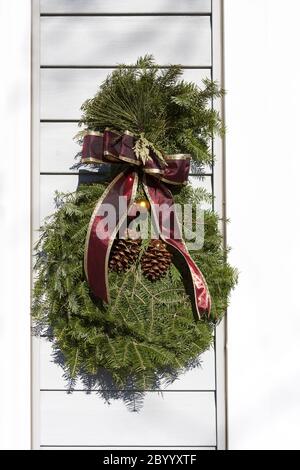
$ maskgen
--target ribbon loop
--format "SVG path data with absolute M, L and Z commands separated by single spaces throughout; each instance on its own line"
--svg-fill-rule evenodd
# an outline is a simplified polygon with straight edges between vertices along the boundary
M 112 244 L 121 226 L 126 219 L 129 210 L 135 199 L 139 177 L 135 169 L 139 166 L 144 173 L 143 186 L 150 202 L 155 221 L 160 238 L 180 253 L 189 269 L 194 290 L 194 301 L 199 320 L 204 312 L 210 314 L 211 300 L 205 278 L 198 267 L 192 259 L 181 237 L 177 236 L 180 232 L 175 214 L 173 230 L 169 230 L 170 224 L 167 218 L 169 214 L 158 214 L 157 210 L 162 204 L 166 204 L 169 208 L 174 205 L 173 195 L 164 183 L 179 185 L 187 184 L 190 165 L 190 155 L 180 154 L 165 156 L 166 165 L 163 165 L 151 148 L 150 157 L 143 165 L 134 152 L 135 136 L 129 132 L 122 134 L 107 129 L 103 133 L 88 130 L 83 140 L 82 163 L 125 163 L 129 166 L 112 181 L 99 200 L 92 215 L 86 238 L 85 256 L 84 263 L 86 276 L 90 287 L 94 295 L 107 303 L 109 302 L 108 267 L 109 256 Z M 105 217 L 102 210 L 105 204 L 110 204 L 115 210 L 116 219 L 113 226 L 103 227 Z M 125 204 L 120 203 L 125 200 Z

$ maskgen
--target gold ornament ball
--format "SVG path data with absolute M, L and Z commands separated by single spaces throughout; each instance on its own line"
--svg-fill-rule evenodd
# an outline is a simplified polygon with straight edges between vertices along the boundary
M 141 209 L 145 209 L 149 210 L 150 208 L 150 204 L 148 200 L 146 199 L 140 199 L 136 201 L 136 203 Z

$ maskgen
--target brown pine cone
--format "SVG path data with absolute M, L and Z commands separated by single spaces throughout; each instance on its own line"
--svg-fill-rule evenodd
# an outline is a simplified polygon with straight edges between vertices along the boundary
M 124 272 L 136 261 L 139 255 L 141 243 L 141 239 L 134 240 L 129 238 L 127 239 L 115 239 L 111 252 L 109 262 L 109 267 L 110 271 L 114 271 L 119 273 Z
M 166 275 L 170 267 L 172 260 L 172 254 L 168 251 L 166 243 L 161 240 L 151 240 L 149 245 L 147 249 L 143 255 L 141 261 L 141 265 L 142 271 L 145 277 L 152 281 L 155 281 Z

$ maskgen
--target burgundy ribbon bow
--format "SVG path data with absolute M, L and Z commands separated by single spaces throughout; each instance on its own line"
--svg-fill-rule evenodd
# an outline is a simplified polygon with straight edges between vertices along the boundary
M 108 130 L 103 133 L 88 131 L 83 140 L 82 163 L 127 163 L 125 170 L 116 176 L 107 188 L 97 203 L 91 218 L 86 238 L 84 262 L 85 272 L 91 290 L 97 298 L 101 298 L 104 302 L 109 303 L 108 262 L 112 244 L 135 199 L 139 175 L 136 168 L 140 167 L 143 173 L 143 186 L 150 202 L 156 225 L 160 238 L 179 252 L 185 261 L 190 273 L 193 286 L 195 305 L 199 320 L 203 312 L 210 313 L 211 301 L 207 285 L 203 275 L 191 257 L 182 239 L 173 235 L 180 233 L 177 220 L 174 216 L 174 225 L 170 231 L 169 211 L 157 213 L 157 209 L 162 203 L 171 209 L 174 204 L 173 196 L 165 183 L 178 185 L 187 183 L 190 164 L 190 156 L 183 154 L 165 156 L 166 164 L 162 164 L 154 152 L 150 152 L 151 158 L 144 163 L 138 159 L 133 149 L 136 139 L 131 133 L 127 132 L 121 135 L 115 132 Z M 115 227 L 106 226 L 107 230 L 99 237 L 97 233 L 104 217 L 100 208 L 102 204 L 111 204 L 115 209 L 117 218 Z M 126 202 L 125 207 L 120 207 L 120 195 Z

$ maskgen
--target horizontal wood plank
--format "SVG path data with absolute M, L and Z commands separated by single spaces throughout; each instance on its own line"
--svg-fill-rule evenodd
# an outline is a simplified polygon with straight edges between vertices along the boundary
M 45 120 L 74 119 L 80 119 L 82 113 L 80 110 L 82 104 L 88 99 L 92 98 L 96 93 L 101 84 L 112 71 L 112 69 L 69 69 L 65 70 L 61 69 L 42 69 L 40 73 L 41 101 L 40 107 L 41 113 L 41 119 Z M 203 78 L 211 78 L 211 73 L 210 69 L 184 69 L 183 78 L 188 81 L 192 81 L 201 87 Z
M 214 364 L 215 358 L 213 348 L 202 355 L 201 358 L 202 363 L 201 367 L 195 368 L 182 374 L 179 379 L 178 379 L 165 389 L 168 390 L 215 390 L 215 375 Z M 40 341 L 40 363 L 39 367 L 40 373 L 40 388 L 50 390 L 68 389 L 68 383 L 63 377 L 63 370 L 53 355 L 51 344 L 46 338 L 41 338 L 40 340 L 36 339 L 34 341 Z M 80 379 L 79 379 L 74 386 L 74 390 L 81 390 L 86 388 Z
M 152 0 L 151 2 L 138 0 L 88 0 L 40 0 L 40 7 L 41 13 L 89 13 L 125 13 L 164 12 L 204 12 L 206 13 L 211 11 L 211 0 Z
M 74 140 L 74 136 L 78 133 L 79 129 L 77 123 L 41 123 L 40 128 L 40 170 L 42 173 L 53 172 L 74 172 L 71 168 L 75 163 L 75 157 L 81 150 L 81 146 Z
M 109 450 L 115 451 L 124 450 L 132 451 L 135 450 L 148 450 L 154 452 L 154 451 L 163 450 L 163 451 L 168 450 L 178 451 L 181 450 L 185 451 L 189 450 L 196 451 L 216 451 L 216 447 L 201 447 L 193 446 L 195 447 L 182 446 L 172 447 L 168 446 L 164 447 L 143 447 L 145 446 L 139 447 L 122 447 L 118 446 L 112 447 L 107 447 L 93 446 L 95 447 L 87 446 L 83 447 L 79 446 L 49 446 L 41 446 L 39 450 L 102 450 L 100 451 Z
M 188 392 L 168 392 L 161 395 L 156 392 L 151 392 L 146 394 L 144 405 L 140 412 L 130 412 L 120 400 L 112 401 L 109 406 L 96 394 L 88 394 L 81 392 L 70 394 L 63 392 L 41 392 L 40 407 L 41 445 L 90 446 L 113 446 L 118 445 L 123 447 L 130 446 L 175 446 L 179 445 L 196 446 L 216 446 L 215 401 L 214 393 Z
M 48 17 L 41 18 L 41 65 L 114 65 L 118 63 L 132 64 L 136 62 L 137 57 L 147 54 L 153 54 L 158 64 L 165 65 L 172 63 L 180 63 L 184 65 L 192 65 L 211 66 L 211 26 L 209 17 L 191 17 L 185 16 L 183 17 Z
M 40 223 L 42 224 L 45 217 L 49 216 L 55 212 L 56 208 L 54 199 L 56 191 L 61 192 L 71 192 L 76 190 L 78 182 L 78 177 L 73 175 L 63 176 L 59 175 L 52 176 L 40 176 Z

